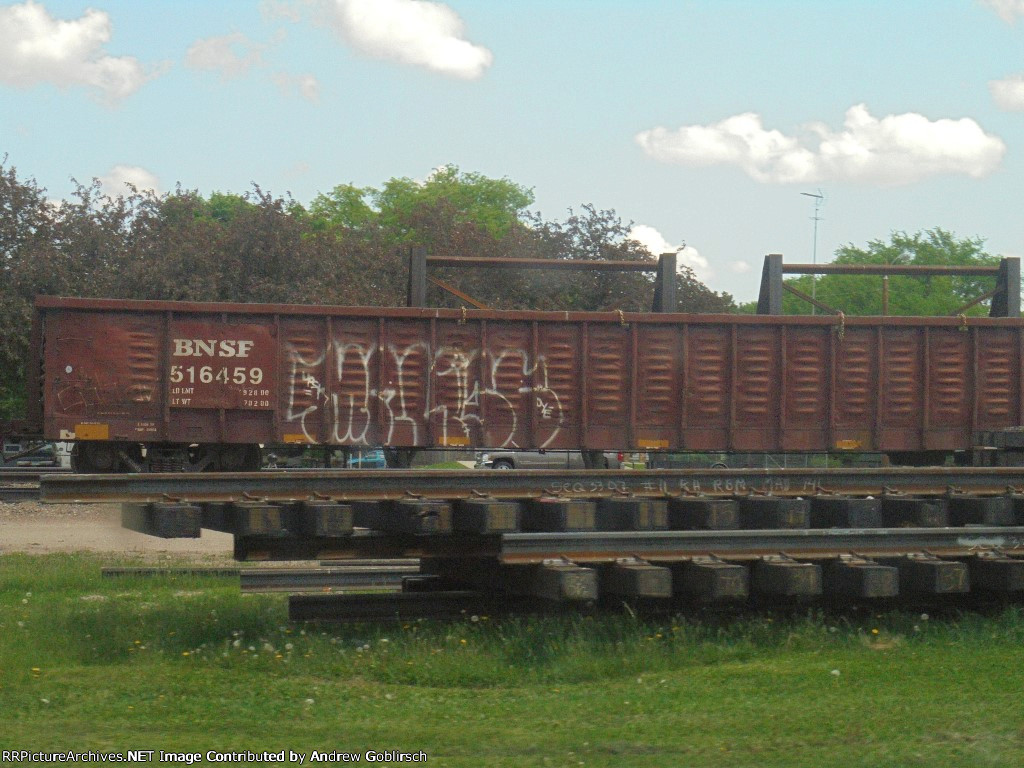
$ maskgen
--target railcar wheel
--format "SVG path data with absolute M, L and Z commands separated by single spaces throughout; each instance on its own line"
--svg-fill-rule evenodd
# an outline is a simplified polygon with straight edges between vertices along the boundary
M 121 470 L 121 460 L 118 453 L 122 448 L 119 444 L 108 442 L 76 442 L 72 449 L 71 458 L 72 470 L 79 473 L 114 473 Z
M 229 445 L 221 446 L 217 453 L 216 469 L 228 472 L 259 471 L 262 464 L 262 451 L 258 445 L 241 445 Z

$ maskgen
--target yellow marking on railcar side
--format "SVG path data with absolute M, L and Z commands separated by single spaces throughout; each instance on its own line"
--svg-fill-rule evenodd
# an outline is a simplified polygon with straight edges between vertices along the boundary
M 109 424 L 91 423 L 83 423 L 81 424 L 76 424 L 74 430 L 75 435 L 78 440 L 110 440 L 110 431 Z
M 669 448 L 669 441 L 666 439 L 638 439 L 636 442 L 637 447 L 641 449 L 654 449 Z

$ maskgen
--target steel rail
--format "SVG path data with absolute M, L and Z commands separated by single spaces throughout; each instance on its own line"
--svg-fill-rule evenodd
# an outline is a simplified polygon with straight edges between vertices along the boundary
M 577 563 L 610 562 L 629 555 L 656 561 L 686 560 L 693 557 L 714 555 L 730 559 L 749 559 L 780 553 L 812 560 L 853 553 L 868 556 L 894 555 L 910 552 L 926 552 L 946 556 L 965 556 L 994 549 L 1024 555 L 1024 526 L 971 526 L 940 528 L 817 529 L 775 530 L 510 533 L 497 536 L 452 535 L 424 536 L 405 536 L 363 531 L 348 537 L 320 539 L 279 536 L 235 536 L 234 558 L 259 561 L 404 556 L 455 558 L 491 558 L 506 564 L 533 564 L 556 558 L 568 558 Z
M 38 500 L 40 497 L 40 488 L 37 486 L 29 486 L 25 487 L 0 487 L 0 502 L 14 502 Z
M 281 501 L 317 498 L 342 501 L 381 500 L 417 497 L 428 499 L 454 499 L 481 496 L 515 499 L 545 496 L 572 498 L 595 498 L 628 495 L 659 497 L 699 494 L 724 497 L 757 494 L 796 497 L 825 493 L 865 496 L 895 491 L 911 494 L 937 495 L 954 489 L 971 494 L 994 495 L 1017 492 L 1024 487 L 1024 468 L 979 468 L 933 467 L 925 468 L 812 469 L 551 470 L 325 470 L 296 473 L 190 473 L 42 476 L 41 499 L 46 502 L 83 503 L 93 502 L 224 501 L 247 499 Z
M 240 575 L 241 591 L 246 592 L 290 592 L 359 589 L 387 587 L 393 589 L 400 587 L 405 577 L 419 575 L 420 566 L 395 566 L 388 568 L 357 566 L 342 566 L 327 568 L 305 569 L 264 568 L 241 570 Z
M 37 481 L 42 475 L 59 474 L 70 474 L 70 469 L 59 467 L 15 467 L 0 467 L 0 480 L 7 481 Z
M 609 562 L 621 557 L 624 551 L 652 560 L 679 559 L 697 556 L 716 555 L 732 559 L 753 558 L 782 553 L 801 558 L 824 558 L 846 553 L 854 553 L 871 557 L 924 551 L 947 556 L 962 556 L 993 549 L 1024 554 L 1024 526 L 1009 527 L 975 526 L 951 528 L 806 529 L 794 530 L 688 531 L 574 533 L 524 533 L 506 534 L 501 537 L 499 557 L 505 563 L 531 562 L 562 555 L 578 562 Z

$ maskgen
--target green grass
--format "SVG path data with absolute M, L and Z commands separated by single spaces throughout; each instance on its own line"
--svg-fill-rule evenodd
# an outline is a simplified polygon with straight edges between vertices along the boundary
M 506 620 L 468 616 L 464 621 L 344 626 L 288 624 L 284 596 L 241 595 L 232 579 L 181 577 L 100 579 L 100 566 L 117 564 L 86 555 L 0 556 L 0 748 L 39 750 L 296 750 L 425 750 L 433 766 L 1015 766 L 1024 763 L 1024 611 L 1014 606 L 985 615 L 965 614 L 939 620 L 916 613 L 770 613 L 643 620 L 627 615 Z

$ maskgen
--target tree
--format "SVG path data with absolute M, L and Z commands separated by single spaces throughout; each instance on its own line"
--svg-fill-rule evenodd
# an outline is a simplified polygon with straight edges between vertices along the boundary
M 984 240 L 977 238 L 960 239 L 940 227 L 911 235 L 901 232 L 892 233 L 889 243 L 874 239 L 863 249 L 850 244 L 840 247 L 836 252 L 835 264 L 943 265 L 952 266 L 995 266 L 1000 260 L 984 250 Z M 957 311 L 970 301 L 994 288 L 995 279 L 987 277 L 955 277 L 947 276 L 915 277 L 896 275 L 889 277 L 889 301 L 888 314 L 926 316 L 947 315 Z M 882 313 L 882 276 L 825 275 L 817 278 L 814 293 L 818 300 L 849 315 L 878 315 Z M 811 314 L 811 305 L 787 292 L 783 299 L 784 314 Z M 809 296 L 812 292 L 812 276 L 806 275 L 786 282 Z M 985 305 L 976 305 L 964 311 L 970 315 L 987 314 Z
M 428 211 L 441 208 L 447 211 L 446 221 L 456 224 L 471 224 L 483 229 L 494 238 L 499 239 L 519 223 L 534 198 L 532 191 L 505 178 L 493 179 L 478 173 L 460 171 L 458 167 L 449 165 L 438 169 L 423 183 L 406 177 L 390 179 L 379 189 L 348 184 L 336 186 L 330 193 L 317 195 L 309 207 L 313 229 L 342 229 L 366 233 L 375 225 L 389 234 L 395 242 L 419 245 L 429 248 L 437 244 L 439 232 L 429 225 Z

